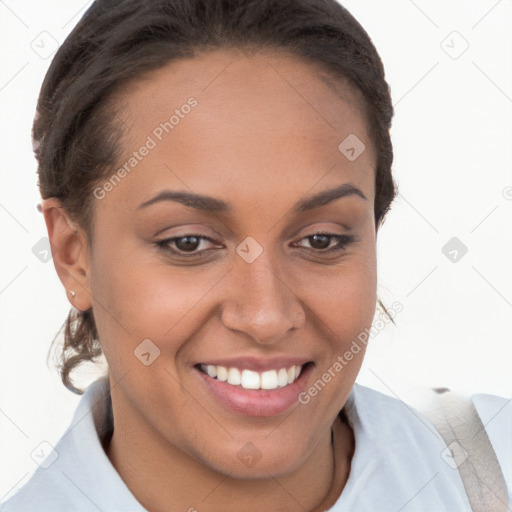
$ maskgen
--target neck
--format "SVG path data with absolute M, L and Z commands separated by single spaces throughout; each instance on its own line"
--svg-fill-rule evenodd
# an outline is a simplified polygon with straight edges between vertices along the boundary
M 148 432 L 147 423 L 136 426 L 131 422 L 128 426 L 118 421 L 114 410 L 115 426 L 114 433 L 106 449 L 107 456 L 136 499 L 150 512 L 177 510 L 208 512 L 232 512 L 240 510 L 240 502 L 242 495 L 246 512 L 259 512 L 263 510 L 285 510 L 289 512 L 321 511 L 331 507 L 337 500 L 348 478 L 354 446 L 353 434 L 348 424 L 337 417 L 332 426 L 325 434 L 309 458 L 297 470 L 283 476 L 258 479 L 239 479 L 217 472 L 165 440 L 155 431 Z M 137 436 L 133 437 L 133 432 L 138 432 Z

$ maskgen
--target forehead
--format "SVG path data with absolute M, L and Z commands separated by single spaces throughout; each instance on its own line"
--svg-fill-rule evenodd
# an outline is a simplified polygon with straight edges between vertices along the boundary
M 274 115 L 278 106 L 292 109 L 304 120 L 311 120 L 311 129 L 319 129 L 322 121 L 324 130 L 344 130 L 349 122 L 358 132 L 366 132 L 363 119 L 365 106 L 361 92 L 349 85 L 348 80 L 341 76 L 334 77 L 333 71 L 328 72 L 325 66 L 281 50 L 248 54 L 238 50 L 211 50 L 192 57 L 179 58 L 126 84 L 118 94 L 118 102 L 125 107 L 124 112 L 132 121 L 136 120 L 141 128 L 144 121 L 158 120 L 188 95 L 200 98 L 203 112 L 207 109 L 212 113 L 217 109 L 233 111 L 237 109 L 241 117 L 244 112 L 260 113 L 269 116 L 270 126 L 277 125 L 280 118 Z M 289 111 L 286 117 L 290 119 L 293 112 Z
M 370 141 L 360 95 L 341 80 L 335 83 L 319 68 L 301 59 L 285 54 L 260 54 L 246 55 L 234 52 L 213 51 L 191 58 L 178 59 L 130 84 L 117 96 L 126 130 L 123 145 L 124 154 L 118 165 L 122 166 L 131 160 L 135 151 L 148 144 L 152 148 L 129 169 L 129 179 L 124 179 L 116 189 L 116 194 L 124 194 L 125 201 L 140 203 L 165 185 L 169 188 L 187 190 L 221 197 L 236 191 L 240 199 L 254 200 L 259 191 L 264 194 L 263 183 L 273 183 L 275 191 L 300 197 L 318 181 L 320 188 L 349 181 L 365 191 L 368 197 L 372 196 L 375 165 L 373 147 Z M 340 144 L 355 137 L 365 145 L 365 150 L 356 161 L 350 161 L 340 150 Z

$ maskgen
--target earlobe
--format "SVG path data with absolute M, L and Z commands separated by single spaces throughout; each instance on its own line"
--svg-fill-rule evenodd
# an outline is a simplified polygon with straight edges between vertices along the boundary
M 87 241 L 86 236 L 82 229 L 73 222 L 57 198 L 49 198 L 41 201 L 41 211 L 44 217 L 50 242 L 55 269 L 66 291 L 71 304 L 78 310 L 85 311 L 92 307 L 90 296 L 89 278 L 90 274 Z

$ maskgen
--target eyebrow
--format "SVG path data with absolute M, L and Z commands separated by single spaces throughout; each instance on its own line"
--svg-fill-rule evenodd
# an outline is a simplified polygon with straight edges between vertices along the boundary
M 160 202 L 167 201 L 173 201 L 195 209 L 201 211 L 216 213 L 229 213 L 233 211 L 232 204 L 209 196 L 179 191 L 163 190 L 155 196 L 139 205 L 137 210 L 143 209 Z M 352 196 L 356 196 L 366 201 L 367 199 L 361 190 L 350 183 L 346 183 L 334 188 L 328 189 L 302 199 L 295 204 L 292 210 L 293 213 L 298 213 L 314 209 L 327 204 L 337 199 Z

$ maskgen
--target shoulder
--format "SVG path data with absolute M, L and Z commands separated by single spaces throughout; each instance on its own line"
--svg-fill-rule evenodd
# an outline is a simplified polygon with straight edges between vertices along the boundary
M 414 511 L 434 510 L 445 512 L 454 510 L 467 511 L 471 509 L 460 473 L 450 463 L 450 451 L 442 437 L 424 412 L 423 404 L 413 396 L 402 394 L 392 396 L 359 384 L 355 384 L 346 402 L 343 411 L 354 432 L 355 440 L 355 452 L 352 460 L 350 477 L 337 505 L 336 511 L 365 510 L 375 510 L 377 506 L 382 510 L 400 510 L 407 505 L 407 510 Z M 510 452 L 512 421 L 506 410 L 510 408 L 510 401 L 490 395 L 472 395 L 472 400 L 489 436 L 502 468 L 509 492 L 511 488 L 510 466 L 512 458 Z M 432 394 L 432 390 L 425 388 L 423 394 Z
M 53 472 L 46 472 L 42 468 L 38 468 L 26 484 L 20 489 L 15 494 L 0 505 L 1 512 L 30 512 L 38 510 L 51 510 L 55 512 L 62 512 L 74 509 L 75 504 L 66 496 L 61 487 L 58 476 Z
M 429 403 L 432 408 L 432 389 L 424 388 L 404 397 L 396 395 L 392 396 L 359 384 L 355 384 L 351 394 L 352 400 L 348 406 L 354 409 L 357 403 L 357 414 L 367 420 L 376 419 L 393 426 L 393 430 L 402 432 L 407 431 L 413 432 L 420 431 L 424 432 L 426 427 L 435 428 L 424 413 Z M 464 397 L 472 402 L 500 461 L 503 470 L 510 474 L 512 470 L 512 399 L 490 394 L 474 394 Z
M 83 450 L 84 445 L 90 447 L 96 436 L 95 425 L 91 414 L 93 398 L 98 392 L 98 384 L 83 395 L 74 414 L 72 421 L 55 446 L 48 445 L 44 452 L 44 458 L 26 483 L 4 502 L 0 508 L 1 512 L 31 512 L 37 510 L 51 510 L 55 512 L 60 512 L 76 509 L 77 496 L 80 492 L 76 485 L 76 474 L 81 472 L 93 461 L 94 449 L 90 454 Z
M 489 394 L 475 394 L 470 397 L 482 422 L 500 464 L 509 492 L 510 498 L 512 504 L 512 399 Z
M 355 384 L 346 405 L 353 410 L 357 403 L 357 413 L 368 417 L 385 415 L 389 417 L 392 411 L 400 417 L 405 416 L 410 420 L 403 424 L 408 429 L 417 424 L 417 420 L 423 423 L 426 418 L 423 412 L 424 408 L 432 399 L 433 392 L 431 388 L 424 388 L 405 396 L 392 396 L 360 384 Z M 489 436 L 496 437 L 511 432 L 512 426 L 512 399 L 490 394 L 473 394 L 466 397 L 471 400 Z
M 82 463 L 69 442 L 63 437 L 55 447 L 48 447 L 48 451 L 45 455 L 45 459 L 35 471 L 27 482 L 8 499 L 0 505 L 0 512 L 32 512 L 38 510 L 51 510 L 55 512 L 62 512 L 76 509 L 76 501 L 73 497 L 78 490 L 73 485 L 73 478 L 68 476 L 70 468 L 68 458 L 74 457 L 77 465 Z
M 448 448 L 431 421 L 431 415 L 424 412 L 436 405 L 432 389 L 426 388 L 404 397 L 390 396 L 357 383 L 353 390 L 353 396 L 349 407 L 353 408 L 352 417 L 361 423 L 359 427 L 371 432 L 374 437 L 384 440 L 391 449 L 388 453 L 408 453 L 422 458 L 425 462 L 431 461 L 434 465 L 445 458 Z M 510 498 L 512 501 L 512 399 L 489 394 L 476 394 L 464 396 L 458 393 L 459 397 L 464 397 L 468 403 L 472 402 L 482 423 L 478 428 L 486 431 L 502 471 Z M 378 425 L 374 429 L 373 424 Z
M 41 510 L 56 512 L 68 512 L 72 510 L 116 510 L 116 512 L 131 512 L 144 510 L 132 495 L 111 464 L 102 446 L 102 441 L 112 428 L 109 385 L 107 379 L 98 379 L 86 391 L 76 410 L 71 423 L 56 445 L 37 469 L 26 484 L 0 506 L 1 512 L 33 512 Z
M 360 448 L 366 451 L 371 450 L 387 467 L 391 466 L 399 473 L 403 468 L 405 460 L 424 460 L 425 468 L 428 463 L 433 467 L 438 465 L 439 455 L 445 447 L 441 437 L 433 425 L 422 413 L 420 409 L 397 395 L 393 396 L 359 384 L 355 384 L 343 409 L 356 435 L 356 444 L 358 437 Z
M 355 383 L 343 410 L 351 411 L 353 417 L 373 435 L 380 434 L 383 430 L 389 432 L 424 430 L 427 425 L 424 416 L 419 412 L 416 401 L 411 404 L 409 400 L 405 400 L 397 395 L 393 396 L 384 393 L 375 389 Z

